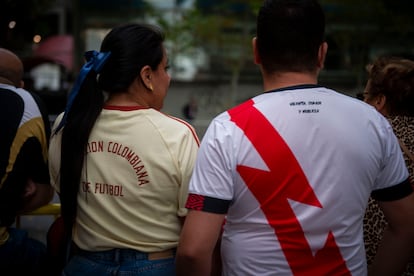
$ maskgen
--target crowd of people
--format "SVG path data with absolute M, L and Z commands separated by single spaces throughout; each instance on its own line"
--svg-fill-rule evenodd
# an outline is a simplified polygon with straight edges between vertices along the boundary
M 12 50 L 0 48 L 0 111 L 1 115 L 0 166 L 0 266 L 13 274 L 59 275 L 300 275 L 414 275 L 414 88 L 414 61 L 399 57 L 379 57 L 367 66 L 368 78 L 362 100 L 320 85 L 318 81 L 329 47 L 325 40 L 325 14 L 317 0 L 264 0 L 257 16 L 256 35 L 252 39 L 253 58 L 261 73 L 264 92 L 214 117 L 200 142 L 194 127 L 186 120 L 161 112 L 171 81 L 163 30 L 151 24 L 131 23 L 116 26 L 105 36 L 98 51 L 85 52 L 85 63 L 78 74 L 67 100 L 66 108 L 49 127 L 47 112 L 39 96 L 24 89 L 22 61 Z M 61 216 L 52 226 L 46 244 L 30 237 L 26 230 L 14 227 L 16 217 L 50 202 L 55 193 L 60 197 Z

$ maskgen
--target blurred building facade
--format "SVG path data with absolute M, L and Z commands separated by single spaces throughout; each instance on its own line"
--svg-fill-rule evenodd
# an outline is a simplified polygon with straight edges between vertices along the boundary
M 164 111 L 173 115 L 187 118 L 183 108 L 196 101 L 198 111 L 195 118 L 188 118 L 203 133 L 205 127 L 213 116 L 229 107 L 261 92 L 261 80 L 259 71 L 252 61 L 250 43 L 255 31 L 255 13 L 260 0 L 243 1 L 201 0 L 17 0 L 4 2 L 1 20 L 2 26 L 15 20 L 17 27 L 0 30 L 0 46 L 14 49 L 21 56 L 29 59 L 30 69 L 38 62 L 43 64 L 28 75 L 35 79 L 31 88 L 43 94 L 53 108 L 53 114 L 61 111 L 72 82 L 83 63 L 83 54 L 85 50 L 99 49 L 100 42 L 110 28 L 121 23 L 132 22 L 147 22 L 161 25 L 166 31 L 166 43 L 172 67 L 171 71 L 172 79 L 171 88 L 167 97 Z M 413 22 L 401 15 L 395 13 L 411 8 L 395 4 L 413 5 L 406 1 L 368 0 L 364 7 L 353 1 L 346 2 L 321 0 L 327 14 L 327 38 L 329 48 L 326 66 L 320 77 L 321 84 L 337 89 L 347 94 L 354 95 L 360 91 L 365 83 L 365 73 L 364 64 L 378 55 L 387 54 L 414 56 L 413 39 Z M 38 50 L 49 40 L 58 37 L 70 37 L 69 42 L 56 42 L 54 54 L 51 49 L 42 52 Z M 63 61 L 62 52 L 68 53 L 71 64 Z M 32 12 L 20 8 L 25 4 Z M 35 42 L 36 34 L 40 40 Z M 379 2 L 384 6 L 379 9 Z M 40 58 L 34 62 L 33 57 Z M 58 47 L 62 48 L 59 54 Z M 198 13 L 194 12 L 196 6 Z M 378 9 L 373 11 L 374 6 Z

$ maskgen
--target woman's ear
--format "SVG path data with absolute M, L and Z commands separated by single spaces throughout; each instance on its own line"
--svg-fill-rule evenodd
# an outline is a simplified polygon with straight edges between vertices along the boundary
M 148 90 L 153 91 L 152 78 L 152 70 L 150 66 L 147 65 L 143 67 L 140 72 L 140 76 L 143 84 Z
M 374 106 L 380 113 L 384 115 L 388 115 L 388 112 L 386 108 L 386 96 L 384 94 L 380 94 L 374 99 L 373 104 Z

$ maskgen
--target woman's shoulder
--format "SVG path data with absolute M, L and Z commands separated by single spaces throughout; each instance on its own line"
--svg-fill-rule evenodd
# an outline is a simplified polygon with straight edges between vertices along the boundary
M 180 134 L 181 133 L 185 135 L 189 135 L 193 136 L 195 140 L 199 142 L 199 139 L 195 129 L 190 123 L 185 120 L 181 118 L 164 113 L 160 112 L 160 117 L 159 115 L 157 124 L 159 128 L 164 130 L 168 133 Z

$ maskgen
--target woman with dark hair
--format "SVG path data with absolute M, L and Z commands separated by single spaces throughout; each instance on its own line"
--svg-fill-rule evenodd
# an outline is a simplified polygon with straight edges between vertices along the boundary
M 372 105 L 383 115 L 388 119 L 399 142 L 410 176 L 410 183 L 414 185 L 414 84 L 414 61 L 397 57 L 378 57 L 372 64 L 367 65 L 368 79 L 364 93 L 364 101 Z M 383 213 L 380 209 L 376 201 L 371 198 L 367 208 L 364 220 L 364 235 L 368 264 L 372 263 L 385 228 L 388 224 Z M 406 269 L 404 275 L 414 275 L 414 256 Z
M 175 252 L 183 220 L 187 212 L 184 206 L 187 197 L 189 181 L 199 144 L 199 140 L 192 126 L 179 119 L 160 112 L 170 83 L 166 51 L 163 45 L 163 32 L 155 26 L 140 24 L 129 24 L 116 27 L 109 32 L 102 42 L 100 52 L 90 51 L 85 54 L 87 63 L 83 66 L 69 97 L 65 112 L 58 117 L 54 125 L 50 147 L 50 168 L 52 181 L 60 196 L 64 226 L 72 242 L 70 258 L 64 269 L 65 275 L 110 275 L 127 273 L 143 275 L 174 275 Z

